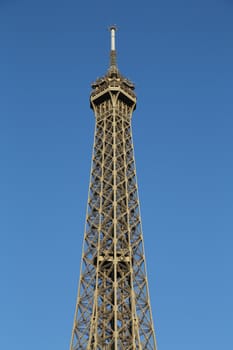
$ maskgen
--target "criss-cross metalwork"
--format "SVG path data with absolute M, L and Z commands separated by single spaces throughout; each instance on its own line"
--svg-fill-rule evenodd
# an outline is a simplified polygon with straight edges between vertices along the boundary
M 115 28 L 111 27 L 112 41 L 110 67 L 106 75 L 92 84 L 93 90 L 90 97 L 91 107 L 94 111 L 96 119 L 96 123 L 93 155 L 84 240 L 81 269 L 77 301 L 70 350 L 157 350 L 156 344 L 148 290 L 142 232 L 137 189 L 136 173 L 132 138 L 131 121 L 132 114 L 136 106 L 136 96 L 134 92 L 134 85 L 120 74 L 116 64 L 115 40 Z

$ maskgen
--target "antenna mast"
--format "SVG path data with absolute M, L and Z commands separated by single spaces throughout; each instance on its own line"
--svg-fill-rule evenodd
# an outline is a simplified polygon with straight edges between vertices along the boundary
M 116 46 L 115 39 L 117 27 L 114 25 L 113 24 L 110 28 L 111 38 L 111 43 L 110 60 L 110 68 L 112 67 L 117 68 L 116 55 Z

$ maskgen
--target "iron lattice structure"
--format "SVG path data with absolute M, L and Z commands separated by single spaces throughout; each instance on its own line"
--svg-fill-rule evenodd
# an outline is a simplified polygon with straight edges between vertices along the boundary
M 90 98 L 91 108 L 95 111 L 96 123 L 86 222 L 78 295 L 73 329 L 70 350 L 157 350 L 149 298 L 140 214 L 132 136 L 131 123 L 132 114 L 136 106 L 136 96 L 134 92 L 134 85 L 120 74 L 116 64 L 115 37 L 115 27 L 112 28 L 110 68 L 105 76 L 92 84 L 93 91 Z

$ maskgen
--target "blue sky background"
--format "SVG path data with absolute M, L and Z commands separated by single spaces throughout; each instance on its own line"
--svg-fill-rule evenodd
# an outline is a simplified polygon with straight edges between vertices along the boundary
M 109 60 L 109 34 L 106 27 L 115 22 L 119 28 L 117 35 L 118 61 L 121 72 L 136 83 L 138 105 L 133 118 L 133 129 L 150 291 L 159 350 L 215 350 L 232 348 L 233 330 L 233 259 L 232 255 L 233 237 L 233 54 L 233 0 L 93 1 L 55 0 L 0 0 L 0 236 L 0 348 L 6 350 L 63 350 L 69 348 L 78 282 L 95 118 L 89 107 L 90 83 L 106 72 Z

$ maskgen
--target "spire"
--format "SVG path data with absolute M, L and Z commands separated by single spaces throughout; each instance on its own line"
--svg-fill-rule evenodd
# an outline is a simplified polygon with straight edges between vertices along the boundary
M 116 59 L 116 51 L 115 36 L 117 28 L 115 25 L 113 25 L 110 27 L 111 39 L 111 43 L 110 60 L 110 71 L 112 72 L 116 72 L 118 71 Z

